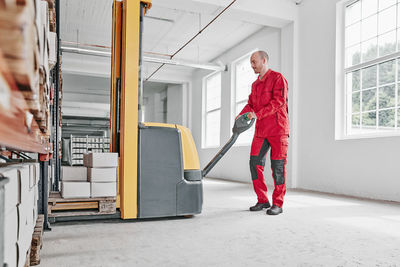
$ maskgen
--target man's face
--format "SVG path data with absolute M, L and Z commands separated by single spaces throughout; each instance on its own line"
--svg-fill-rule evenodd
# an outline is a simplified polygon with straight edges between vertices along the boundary
M 259 74 L 263 68 L 266 63 L 266 59 L 262 58 L 258 53 L 253 53 L 250 60 L 251 62 L 251 66 L 256 74 Z

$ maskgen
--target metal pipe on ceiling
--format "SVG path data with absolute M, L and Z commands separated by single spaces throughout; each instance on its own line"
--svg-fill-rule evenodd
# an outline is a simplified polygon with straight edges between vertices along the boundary
M 219 17 L 237 1 L 238 0 L 234 0 L 226 7 L 216 16 L 204 27 L 195 35 L 188 41 L 182 46 L 174 53 L 170 56 L 170 60 L 171 59 L 177 54 L 181 51 L 196 38 L 207 28 L 213 23 L 214 23 L 217 18 Z M 165 64 L 164 62 L 163 64 L 158 67 L 149 77 L 147 77 L 145 81 L 147 81 L 159 71 Z
M 107 51 L 101 51 L 104 52 L 108 52 L 108 50 L 111 51 L 111 47 L 102 45 L 92 44 L 78 42 L 66 41 L 61 41 L 62 46 L 67 47 L 71 47 L 82 48 L 86 48 L 90 47 L 97 48 L 105 49 Z M 169 57 L 172 55 L 168 54 L 155 52 L 143 51 L 143 54 L 153 55 L 165 57 Z
M 151 63 L 159 63 L 163 64 L 181 66 L 194 68 L 210 70 L 219 71 L 224 71 L 226 68 L 226 66 L 209 63 L 200 63 L 182 60 L 174 60 L 166 58 L 153 57 L 149 56 L 143 56 L 143 61 Z M 63 52 L 71 53 L 75 53 L 89 55 L 105 57 L 111 57 L 111 52 L 86 49 L 75 47 L 71 47 L 63 46 L 61 48 Z

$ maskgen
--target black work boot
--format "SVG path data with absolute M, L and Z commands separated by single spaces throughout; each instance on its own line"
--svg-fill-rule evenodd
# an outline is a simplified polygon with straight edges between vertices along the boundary
M 270 203 L 268 202 L 264 203 L 258 203 L 255 205 L 250 207 L 250 211 L 260 211 L 265 208 L 269 208 L 270 207 Z
M 274 205 L 269 209 L 268 209 L 266 213 L 269 215 L 277 215 L 283 212 L 283 209 L 275 205 Z

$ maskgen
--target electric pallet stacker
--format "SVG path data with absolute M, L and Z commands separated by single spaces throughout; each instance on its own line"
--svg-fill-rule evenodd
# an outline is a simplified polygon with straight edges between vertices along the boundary
M 141 112 L 142 84 L 141 73 L 141 33 L 144 13 L 151 7 L 151 0 L 126 0 L 113 2 L 113 28 L 111 84 L 111 151 L 119 153 L 119 183 L 117 202 L 121 212 L 121 219 L 164 217 L 199 214 L 202 210 L 203 196 L 202 178 L 208 173 L 236 141 L 238 135 L 252 126 L 254 120 L 247 120 L 246 114 L 241 116 L 235 121 L 232 136 L 228 142 L 202 171 L 200 167 L 197 151 L 192 135 L 186 127 L 170 124 L 140 122 Z

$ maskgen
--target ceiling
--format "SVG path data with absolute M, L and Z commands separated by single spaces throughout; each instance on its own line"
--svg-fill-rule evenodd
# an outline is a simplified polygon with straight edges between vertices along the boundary
M 157 53 L 172 54 L 196 34 L 218 14 L 226 6 L 232 1 L 229 0 L 152 0 L 152 6 L 144 20 L 143 51 Z M 278 20 L 268 15 L 257 13 L 257 9 L 246 8 L 252 0 L 239 0 L 192 42 L 173 58 L 178 59 L 203 63 L 214 61 L 222 54 L 264 27 L 284 25 L 288 21 L 284 19 Z M 60 11 L 61 15 L 61 41 L 66 42 L 74 42 L 110 47 L 111 45 L 112 0 L 61 0 Z M 172 72 L 190 76 L 194 68 L 172 66 L 166 65 L 161 69 L 160 74 Z M 161 64 L 145 63 L 144 68 L 144 77 L 148 77 Z M 257 0 L 260 10 L 266 2 L 286 3 L 294 6 L 292 1 L 286 0 Z M 98 61 L 105 66 L 102 75 L 109 73 L 109 58 L 99 58 Z M 70 53 L 64 53 L 63 56 L 69 64 L 68 59 Z M 157 79 L 157 74 L 152 78 Z M 78 60 L 84 58 L 80 56 Z

